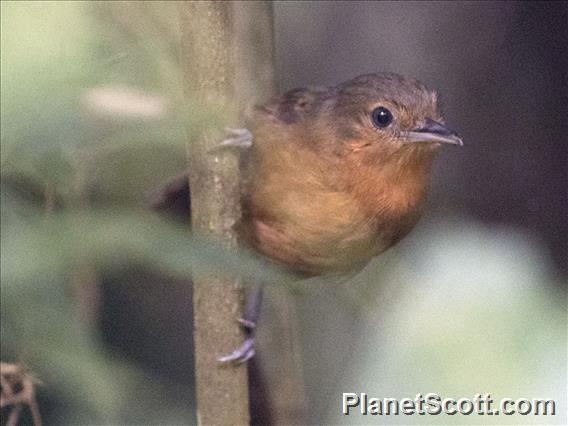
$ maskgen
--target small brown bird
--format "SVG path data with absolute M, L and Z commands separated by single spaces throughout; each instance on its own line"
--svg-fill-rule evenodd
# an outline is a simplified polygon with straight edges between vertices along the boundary
M 335 87 L 293 90 L 255 110 L 252 129 L 251 183 L 244 200 L 244 215 L 240 231 L 242 239 L 265 256 L 295 271 L 310 275 L 352 271 L 361 268 L 370 260 L 403 238 L 416 224 L 422 212 L 433 157 L 441 143 L 463 144 L 457 134 L 444 126 L 437 104 L 437 95 L 419 82 L 393 74 L 369 74 L 350 80 Z
M 250 141 L 251 151 L 247 162 L 250 182 L 243 197 L 243 217 L 238 227 L 240 237 L 244 242 L 269 259 L 307 276 L 331 273 L 345 273 L 359 270 L 373 258 L 399 241 L 415 226 L 422 212 L 433 158 L 441 144 L 463 145 L 460 137 L 444 125 L 437 103 L 437 94 L 418 81 L 391 74 L 378 73 L 360 76 L 334 87 L 293 90 L 254 110 L 251 129 L 254 141 Z M 254 354 L 252 337 L 243 347 L 221 360 L 226 361 L 245 360 Z M 255 297 L 244 321 L 245 326 L 254 327 L 260 298 Z

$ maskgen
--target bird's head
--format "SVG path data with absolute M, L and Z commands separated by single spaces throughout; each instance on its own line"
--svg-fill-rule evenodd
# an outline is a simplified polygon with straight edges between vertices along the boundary
M 328 127 L 333 129 L 334 151 L 341 156 L 354 154 L 358 157 L 371 159 L 392 158 L 392 156 L 412 156 L 431 153 L 442 144 L 463 145 L 462 139 L 456 133 L 445 126 L 438 108 L 437 94 L 418 81 L 389 73 L 379 73 L 359 76 L 336 87 L 331 101 L 327 103 L 324 114 Z

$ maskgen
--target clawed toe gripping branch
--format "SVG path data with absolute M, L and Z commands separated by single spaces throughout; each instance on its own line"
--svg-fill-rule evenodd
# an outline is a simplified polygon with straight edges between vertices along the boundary
M 243 327 L 247 336 L 245 343 L 228 355 L 218 358 L 218 361 L 222 363 L 232 363 L 241 364 L 251 359 L 255 354 L 255 330 L 260 316 L 263 296 L 263 287 L 259 285 L 250 292 L 247 296 L 244 318 L 240 318 L 238 321 Z

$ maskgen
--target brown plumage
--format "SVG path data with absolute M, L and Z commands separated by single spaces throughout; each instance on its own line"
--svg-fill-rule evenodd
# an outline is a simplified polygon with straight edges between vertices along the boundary
M 456 134 L 441 125 L 436 94 L 420 83 L 394 74 L 371 74 L 358 77 L 335 87 L 293 90 L 261 107 L 256 108 L 252 118 L 254 139 L 250 164 L 250 183 L 243 198 L 244 214 L 239 229 L 243 240 L 266 257 L 295 271 L 309 275 L 346 272 L 359 269 L 371 259 L 397 242 L 413 228 L 421 214 L 433 157 L 440 143 L 462 144 Z
M 241 240 L 270 260 L 302 275 L 341 274 L 356 272 L 371 259 L 396 243 L 414 227 L 421 214 L 435 151 L 443 143 L 462 145 L 461 139 L 441 123 L 436 94 L 417 81 L 390 74 L 370 74 L 358 77 L 334 87 L 293 90 L 254 110 L 251 129 L 253 136 L 252 148 L 243 159 L 246 184 L 242 196 L 243 215 L 237 227 Z M 254 356 L 254 328 L 260 312 L 262 293 L 260 285 L 248 299 L 243 321 L 247 336 L 245 343 L 228 356 L 218 358 L 222 362 L 243 362 Z M 165 186 L 154 202 L 154 207 L 187 218 L 189 206 L 188 179 L 184 176 Z M 238 139 L 221 144 L 242 146 L 242 139 Z

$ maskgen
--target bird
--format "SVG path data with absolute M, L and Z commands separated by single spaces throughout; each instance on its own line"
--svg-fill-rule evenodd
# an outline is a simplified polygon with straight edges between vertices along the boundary
M 438 94 L 417 80 L 392 73 L 373 73 L 359 76 L 334 86 L 293 89 L 251 109 L 247 129 L 236 131 L 237 136 L 224 141 L 222 145 L 247 146 L 245 166 L 246 182 L 242 197 L 242 218 L 235 227 L 241 242 L 270 261 L 304 277 L 351 274 L 360 270 L 371 260 L 398 242 L 411 231 L 422 215 L 433 161 L 441 145 L 464 145 L 459 135 L 445 125 L 438 103 Z M 224 362 L 245 361 L 254 355 L 254 330 L 262 297 L 258 292 L 251 299 L 242 322 L 249 336 L 243 346 L 220 360 Z M 189 192 L 185 178 L 169 188 L 156 205 L 180 197 L 171 195 L 180 187 Z

